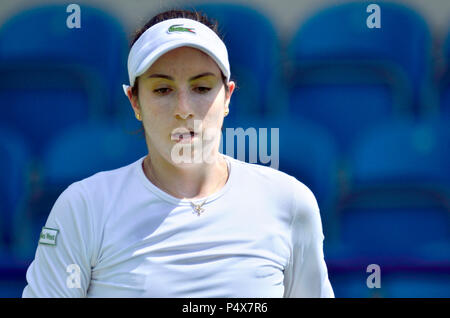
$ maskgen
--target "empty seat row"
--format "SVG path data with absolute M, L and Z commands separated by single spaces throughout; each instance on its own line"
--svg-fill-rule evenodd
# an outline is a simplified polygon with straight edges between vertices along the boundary
M 366 2 L 357 2 L 333 6 L 320 10 L 301 23 L 291 39 L 287 39 L 278 33 L 268 18 L 251 8 L 239 5 L 204 4 L 196 8 L 219 21 L 224 40 L 229 50 L 232 75 L 238 86 L 232 98 L 229 119 L 245 121 L 255 115 L 271 118 L 280 115 L 297 115 L 315 122 L 336 137 L 339 151 L 348 151 L 357 135 L 378 122 L 395 117 L 415 117 L 436 109 L 435 100 L 441 100 L 443 108 L 447 107 L 447 88 L 445 75 L 439 84 L 431 81 L 433 65 L 431 45 L 432 36 L 424 19 L 411 9 L 402 5 L 385 3 L 381 7 L 384 22 L 380 29 L 369 29 L 366 24 Z M 0 28 L 0 70 L 1 74 L 0 97 L 6 106 L 0 121 L 18 128 L 26 138 L 34 154 L 38 156 L 48 140 L 67 126 L 107 116 L 122 117 L 130 122 L 134 121 L 128 102 L 121 89 L 121 84 L 128 82 L 126 65 L 128 45 L 122 22 L 103 9 L 81 6 L 83 21 L 82 27 L 71 29 L 66 26 L 67 13 L 65 5 L 47 5 L 25 10 L 5 21 Z M 441 92 L 434 97 L 432 87 L 439 87 Z

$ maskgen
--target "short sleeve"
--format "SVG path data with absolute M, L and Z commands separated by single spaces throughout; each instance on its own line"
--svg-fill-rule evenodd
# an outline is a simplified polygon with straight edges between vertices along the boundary
M 292 249 L 289 263 L 285 270 L 284 277 L 284 284 L 285 286 L 284 297 L 289 298 L 334 298 L 334 293 L 328 277 L 327 267 L 324 259 L 323 246 L 324 238 L 321 221 L 319 208 L 314 195 L 308 187 L 293 177 L 293 201 L 292 206 L 293 217 L 291 225 L 291 243 Z
M 50 213 L 45 225 L 47 233 L 51 233 L 51 241 L 47 240 L 43 231 L 39 241 L 34 260 L 29 267 L 26 274 L 27 285 L 22 294 L 22 298 L 43 297 L 47 298 L 56 297 L 86 297 L 91 275 L 92 257 L 92 241 L 94 240 L 92 228 L 92 223 L 89 219 L 88 201 L 83 189 L 79 183 L 74 183 L 65 190 L 56 201 Z

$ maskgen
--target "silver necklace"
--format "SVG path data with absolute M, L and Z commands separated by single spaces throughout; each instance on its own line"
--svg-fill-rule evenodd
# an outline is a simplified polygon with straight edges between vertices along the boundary
M 194 213 L 197 213 L 197 216 L 200 216 L 205 210 L 202 206 L 206 203 L 207 199 L 204 200 L 206 201 L 204 201 L 200 204 L 196 204 L 191 201 L 191 206 L 193 207 L 194 211 Z
M 193 209 L 193 213 L 198 215 L 199 216 L 205 211 L 205 207 L 204 209 L 203 206 L 207 201 L 209 199 L 205 199 L 201 204 L 196 204 L 192 201 L 190 202 Z M 166 188 L 164 188 L 156 177 L 156 176 L 152 174 L 154 179 L 159 185 L 159 186 L 167 192 L 170 193 Z M 227 179 L 228 177 L 228 165 L 227 167 Z M 147 166 L 144 160 L 144 167 L 146 167 Z M 148 172 L 150 169 L 147 167 Z

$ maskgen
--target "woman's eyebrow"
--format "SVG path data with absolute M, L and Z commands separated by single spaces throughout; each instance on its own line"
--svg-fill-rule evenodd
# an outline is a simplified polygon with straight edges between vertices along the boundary
M 150 75 L 146 78 L 162 78 L 167 79 L 173 81 L 174 81 L 174 78 L 170 76 L 162 74 L 154 74 Z
M 209 76 L 214 76 L 215 78 L 215 74 L 214 74 L 210 72 L 205 72 L 207 73 L 203 73 L 190 78 L 189 81 L 192 81 L 202 77 Z
M 162 74 L 153 74 L 151 75 L 150 75 L 146 78 L 162 78 L 173 81 L 175 80 L 174 78 L 168 75 Z M 206 72 L 198 75 L 194 76 L 189 79 L 189 81 L 192 81 L 202 77 L 209 76 L 214 76 L 216 75 L 210 72 Z

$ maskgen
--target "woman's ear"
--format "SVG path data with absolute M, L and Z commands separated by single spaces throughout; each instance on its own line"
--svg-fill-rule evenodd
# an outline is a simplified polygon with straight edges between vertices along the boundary
M 138 98 L 135 94 L 134 96 L 132 92 L 132 88 L 130 85 L 127 89 L 127 95 L 134 112 L 136 113 L 136 114 L 141 112 L 139 103 Z
M 228 88 L 228 91 L 226 91 L 226 107 L 228 107 L 230 100 L 235 88 L 235 82 L 231 81 L 230 80 L 227 84 Z

